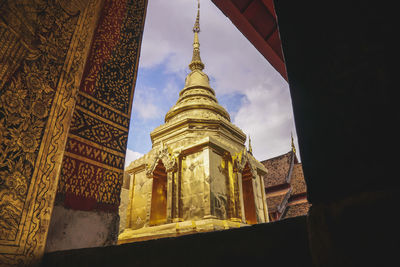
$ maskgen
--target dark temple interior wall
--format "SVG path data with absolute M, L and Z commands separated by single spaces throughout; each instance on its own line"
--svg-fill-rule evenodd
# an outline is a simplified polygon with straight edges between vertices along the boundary
M 393 173 L 395 166 L 391 151 L 395 150 L 396 105 L 394 76 L 394 71 L 391 67 L 393 52 L 388 45 L 394 43 L 395 29 L 393 18 L 388 12 L 391 7 L 380 4 L 371 4 L 371 1 L 341 1 L 337 2 L 299 1 L 275 1 L 279 25 L 287 67 L 295 117 L 300 143 L 300 150 L 311 203 L 327 202 L 359 192 L 381 189 L 390 184 L 388 174 Z
M 382 2 L 362 1 L 298 1 L 276 0 L 275 5 L 286 63 L 301 154 L 308 191 L 308 198 L 312 205 L 308 218 L 309 239 L 311 252 L 315 266 L 387 266 L 394 256 L 393 252 L 397 250 L 396 240 L 398 236 L 394 219 L 394 210 L 398 209 L 395 186 L 397 141 L 395 128 L 399 118 L 395 94 L 396 90 L 393 43 L 396 36 L 394 6 L 387 1 Z

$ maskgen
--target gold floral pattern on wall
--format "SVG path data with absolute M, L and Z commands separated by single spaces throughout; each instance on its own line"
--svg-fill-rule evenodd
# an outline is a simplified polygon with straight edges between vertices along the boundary
M 33 172 L 35 163 L 43 133 L 55 94 L 56 87 L 74 29 L 78 18 L 65 13 L 60 6 L 48 3 L 47 5 L 36 5 L 38 38 L 35 53 L 24 59 L 22 64 L 0 91 L 0 213 L 0 239 L 14 240 L 17 231 L 22 209 Z
M 0 0 L 0 7 L 0 253 L 0 266 L 33 264 L 42 255 L 55 193 L 55 188 L 68 128 L 72 115 L 73 106 L 89 45 L 85 43 L 91 39 L 94 26 L 100 7 L 100 1 L 94 0 L 80 1 L 76 0 Z

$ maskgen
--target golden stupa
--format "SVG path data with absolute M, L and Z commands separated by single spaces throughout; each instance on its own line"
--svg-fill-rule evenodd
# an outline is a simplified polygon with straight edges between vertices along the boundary
M 119 237 L 119 244 L 171 236 L 233 228 L 268 222 L 268 212 L 265 199 L 263 176 L 267 171 L 264 166 L 255 159 L 245 146 L 246 136 L 240 129 L 230 122 L 230 115 L 217 101 L 214 90 L 210 86 L 208 77 L 203 71 L 204 65 L 200 57 L 200 47 L 198 35 L 200 30 L 198 10 L 194 29 L 193 57 L 189 67 L 191 71 L 186 78 L 184 87 L 180 92 L 178 101 L 168 112 L 165 117 L 165 124 L 158 127 L 151 133 L 152 150 L 129 165 L 126 171 L 130 176 L 130 188 L 126 227 Z

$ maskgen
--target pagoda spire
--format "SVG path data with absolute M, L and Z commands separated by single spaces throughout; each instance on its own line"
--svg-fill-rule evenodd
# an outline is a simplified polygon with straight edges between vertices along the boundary
M 200 46 L 199 39 L 198 35 L 200 31 L 200 0 L 198 0 L 198 10 L 196 20 L 193 29 L 194 36 L 193 49 L 193 54 L 191 63 L 189 65 L 190 70 L 192 71 L 196 70 L 200 70 L 200 71 L 204 69 L 204 65 L 201 60 L 200 55 Z

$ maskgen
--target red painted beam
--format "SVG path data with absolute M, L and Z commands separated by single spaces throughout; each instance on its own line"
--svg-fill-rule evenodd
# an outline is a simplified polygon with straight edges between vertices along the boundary
M 270 195 L 271 195 L 277 192 L 285 191 L 285 192 L 291 188 L 290 184 L 284 183 L 285 184 L 281 184 L 265 188 L 265 192 L 267 196 Z
M 262 0 L 262 1 L 266 7 L 267 7 L 269 11 L 274 17 L 276 20 L 276 14 L 273 2 L 273 0 Z
M 272 47 L 268 40 L 265 40 L 251 24 L 248 20 L 232 2 L 231 0 L 212 0 L 215 5 L 223 12 L 242 33 L 256 48 L 282 76 L 287 81 L 287 74 L 282 52 L 280 38 L 278 43 L 275 37 L 273 44 L 277 47 Z M 260 1 L 271 11 L 271 7 L 273 10 L 272 0 L 255 0 Z M 276 11 L 272 10 L 271 14 L 276 18 L 275 12 Z M 278 52 L 277 54 L 276 49 Z

